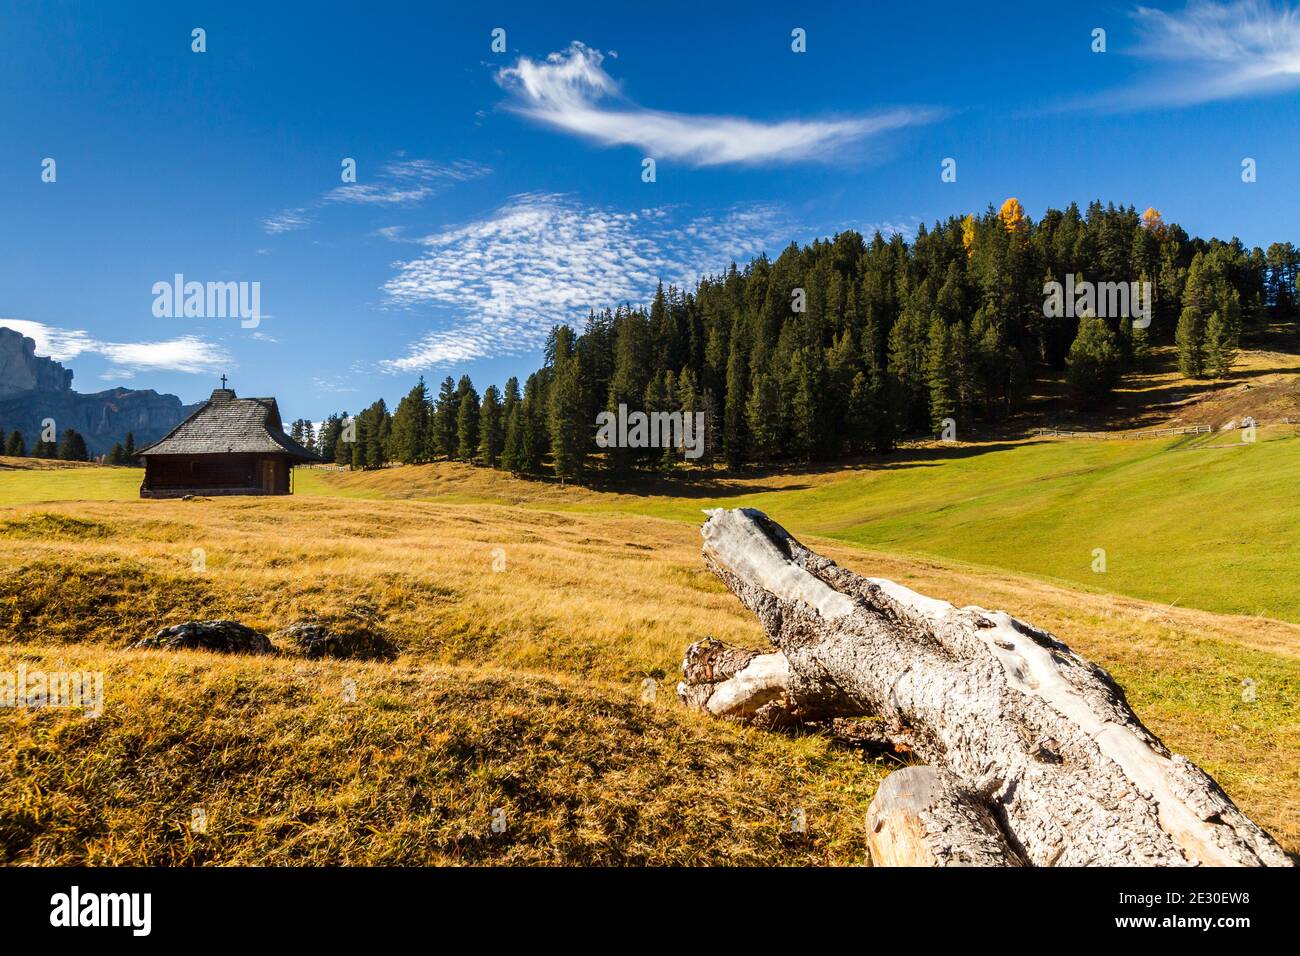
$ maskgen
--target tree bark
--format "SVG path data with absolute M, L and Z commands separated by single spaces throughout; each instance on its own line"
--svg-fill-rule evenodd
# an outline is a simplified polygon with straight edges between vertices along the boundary
M 1009 844 L 987 803 L 949 772 L 931 766 L 910 766 L 894 772 L 882 782 L 867 811 L 867 842 L 873 866 L 1021 866 L 1024 862 Z
M 861 577 L 812 552 L 757 510 L 712 511 L 702 530 L 705 562 L 759 619 L 776 650 L 759 653 L 706 640 L 687 649 L 678 694 L 687 705 L 723 717 L 765 723 L 873 716 L 887 739 L 931 767 L 922 799 L 908 810 L 891 785 L 874 819 L 886 821 L 875 843 L 901 847 L 890 819 L 916 820 L 908 853 L 882 849 L 886 862 L 908 858 L 945 863 L 1027 862 L 1032 865 L 1294 865 L 1273 840 L 1239 811 L 1215 781 L 1185 758 L 1172 753 L 1137 719 L 1111 675 L 1049 634 L 1005 614 L 928 598 L 887 580 Z M 934 820 L 966 820 L 962 840 L 948 846 L 927 836 Z M 1006 852 L 997 850 L 984 824 L 995 821 Z

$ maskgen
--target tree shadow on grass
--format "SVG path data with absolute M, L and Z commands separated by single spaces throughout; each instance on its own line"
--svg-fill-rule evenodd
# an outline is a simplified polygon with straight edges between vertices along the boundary
M 1046 443 L 1042 440 L 1008 438 L 974 443 L 931 443 L 901 446 L 892 453 L 828 462 L 758 467 L 730 470 L 679 470 L 667 476 L 656 472 L 640 472 L 626 478 L 597 474 L 581 484 L 591 490 L 644 498 L 659 497 L 686 499 L 734 498 L 762 493 L 809 490 L 817 485 L 795 480 L 774 485 L 768 484 L 775 479 L 797 479 L 804 476 L 823 478 L 830 476 L 850 477 L 857 475 L 906 469 L 940 467 L 943 463 Z

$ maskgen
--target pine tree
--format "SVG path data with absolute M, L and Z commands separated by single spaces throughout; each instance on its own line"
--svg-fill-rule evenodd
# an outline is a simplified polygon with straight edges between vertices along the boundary
M 477 453 L 479 441 L 479 411 L 480 401 L 477 393 L 466 377 L 461 380 L 467 383 L 467 387 L 463 390 L 457 418 L 457 456 L 464 461 L 472 461 Z
M 69 428 L 64 431 L 59 448 L 59 458 L 68 461 L 89 461 L 89 454 L 83 437 L 74 430 Z
M 434 412 L 435 453 L 448 458 L 456 457 L 458 449 L 458 425 L 459 401 L 456 392 L 456 385 L 451 376 L 447 376 L 441 384 Z
M 520 417 L 520 437 L 517 469 L 519 473 L 536 475 L 541 472 L 545 450 L 549 442 L 546 426 L 546 410 L 541 373 L 534 373 L 526 380 L 523 398 L 519 407 Z
M 339 420 L 339 433 L 335 448 L 334 461 L 338 464 L 351 466 L 356 469 L 360 467 L 364 460 L 357 456 L 356 451 L 359 436 L 358 422 L 350 417 L 345 409 L 341 414 Z
M 745 412 L 746 427 L 750 436 L 754 458 L 762 462 L 773 461 L 780 453 L 781 436 L 780 391 L 771 374 L 765 371 L 760 371 L 755 374 Z
M 702 467 L 711 467 L 718 458 L 719 438 L 722 434 L 722 418 L 718 402 L 712 390 L 706 388 L 700 396 L 697 411 L 703 415 L 703 433 L 696 436 L 696 441 L 701 443 L 701 452 L 696 464 Z
M 1205 371 L 1209 376 L 1222 378 L 1228 375 L 1237 358 L 1237 339 L 1236 330 L 1231 327 L 1230 322 L 1223 319 L 1220 312 L 1215 310 L 1207 321 L 1204 341 L 1205 363 Z
M 388 459 L 388 451 L 391 439 L 391 419 L 383 399 L 379 399 L 369 410 L 369 439 L 366 451 L 366 467 L 371 469 L 383 467 Z
M 948 329 L 936 313 L 929 328 L 926 361 L 926 373 L 929 389 L 930 426 L 938 433 L 943 429 L 945 420 L 955 418 L 958 406 L 958 387 L 953 358 L 952 338 Z
M 733 469 L 743 464 L 747 456 L 748 436 L 746 424 L 746 415 L 749 391 L 746 385 L 748 378 L 748 367 L 744 351 L 738 338 L 733 335 L 726 373 L 726 395 L 724 413 L 723 449 L 727 465 Z
M 133 432 L 128 431 L 125 438 L 124 450 L 124 459 L 123 463 L 129 465 L 136 465 L 137 461 L 135 441 Z
M 507 380 L 502 401 L 502 417 L 503 423 L 507 421 L 520 401 L 520 391 L 518 378 L 512 376 Z
M 929 425 L 929 394 L 925 365 L 927 351 L 926 340 L 918 313 L 905 310 L 890 332 L 888 370 L 896 397 L 894 405 L 899 415 L 899 429 L 904 433 L 924 430 Z
M 805 351 L 799 348 L 792 354 L 789 372 L 789 392 L 790 396 L 788 421 L 790 437 L 788 448 L 789 454 L 803 462 L 811 462 L 817 442 L 817 405 L 818 399 Z
M 553 469 L 561 481 L 579 479 L 583 474 L 589 449 L 590 428 L 584 413 L 580 365 L 576 355 L 562 355 L 556 357 L 553 369 L 553 377 L 548 393 L 548 423 Z
M 16 429 L 10 433 L 5 448 L 5 454 L 12 457 L 25 457 L 27 452 L 24 437 L 20 431 Z
M 1197 306 L 1189 304 L 1183 308 L 1176 330 L 1175 339 L 1178 350 L 1178 359 L 1180 371 L 1186 376 L 1198 378 L 1203 376 L 1205 371 L 1204 337 L 1205 333 L 1205 324 L 1201 310 Z
M 324 460 L 332 462 L 336 460 L 337 445 L 342 427 L 342 423 L 339 414 L 331 413 L 322 425 L 317 451 Z
M 1096 404 L 1107 398 L 1119 380 L 1122 358 L 1113 334 L 1103 319 L 1086 315 L 1079 320 L 1079 331 L 1067 357 L 1067 380 L 1074 395 L 1084 403 Z
M 125 451 L 123 446 L 120 442 L 114 444 L 108 456 L 107 463 L 110 465 L 119 466 L 124 464 L 126 460 Z
M 503 407 L 500 398 L 500 393 L 495 385 L 489 385 L 485 390 L 479 412 L 479 436 L 478 459 L 480 463 L 492 468 L 499 466 L 504 439 Z
M 392 440 L 394 457 L 403 462 L 409 464 L 427 460 L 430 444 L 429 430 L 431 425 L 429 399 L 423 376 L 399 403 L 393 415 Z
M 521 411 L 522 403 L 516 403 L 506 418 L 505 437 L 502 455 L 502 468 L 509 471 L 513 474 L 522 474 L 525 470 L 523 465 Z

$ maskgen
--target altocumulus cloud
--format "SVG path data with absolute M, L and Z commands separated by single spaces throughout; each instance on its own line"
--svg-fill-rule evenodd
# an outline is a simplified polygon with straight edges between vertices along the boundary
M 384 372 L 405 373 L 538 348 L 553 324 L 580 324 L 589 310 L 648 300 L 659 280 L 686 287 L 706 271 L 717 271 L 772 246 L 792 228 L 776 207 L 765 203 L 738 206 L 714 214 L 686 217 L 673 209 L 647 209 L 624 212 L 585 206 L 571 196 L 533 193 L 517 196 L 486 219 L 423 238 L 421 255 L 395 264 L 397 272 L 382 288 L 392 304 L 411 307 L 430 306 L 450 314 L 445 327 L 425 333 L 400 357 L 379 363 Z
M 422 159 L 399 158 L 383 165 L 374 180 L 343 184 L 330 190 L 307 205 L 285 210 L 262 220 L 263 228 L 269 235 L 304 229 L 313 224 L 315 210 L 334 204 L 391 206 L 415 205 L 457 184 L 484 177 L 491 173 L 491 168 L 466 160 L 460 160 L 450 163 L 437 163 Z
M 551 127 L 610 146 L 631 144 L 645 149 L 650 156 L 677 160 L 697 166 L 821 160 L 843 145 L 894 129 L 928 122 L 938 117 L 936 110 L 896 109 L 876 114 L 824 119 L 763 122 L 737 116 L 684 114 L 644 108 L 627 100 L 603 65 L 604 54 L 575 40 L 565 52 L 553 53 L 539 62 L 523 56 L 514 66 L 498 70 L 496 81 L 515 96 L 509 108 Z
M 1240 0 L 1224 4 L 1194 0 L 1175 13 L 1139 6 L 1133 14 L 1142 37 L 1137 54 L 1174 64 L 1173 75 L 1160 78 L 1130 98 L 1140 103 L 1195 103 L 1287 89 L 1300 84 L 1300 9 L 1268 0 Z
M 28 320 L 0 319 L 0 326 L 7 327 L 35 340 L 37 353 L 59 361 L 67 361 L 86 353 L 99 355 L 115 366 L 103 376 L 108 379 L 130 378 L 136 371 L 176 371 L 195 374 L 211 372 L 231 364 L 231 356 L 226 350 L 197 336 L 187 335 L 167 340 L 123 343 L 99 340 L 84 331 L 59 328 Z

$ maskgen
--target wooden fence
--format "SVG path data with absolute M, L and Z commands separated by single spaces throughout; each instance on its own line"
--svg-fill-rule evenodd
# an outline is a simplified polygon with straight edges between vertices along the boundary
M 1088 432 L 1041 428 L 1035 429 L 1034 434 L 1038 437 L 1053 437 L 1099 439 L 1103 440 L 1156 438 L 1210 433 L 1215 429 L 1209 424 L 1199 424 L 1190 426 L 1145 430 L 1134 432 Z

